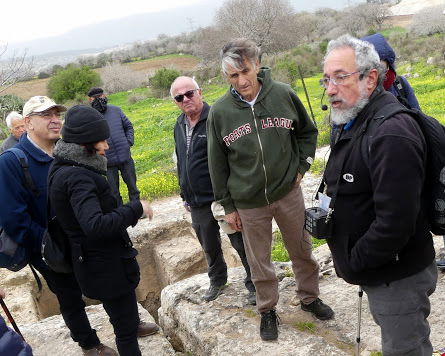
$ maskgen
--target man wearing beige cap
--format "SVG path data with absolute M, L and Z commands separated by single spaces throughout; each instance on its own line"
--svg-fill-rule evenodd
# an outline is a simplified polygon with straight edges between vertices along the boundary
M 57 296 L 60 306 L 61 313 L 74 341 L 81 346 L 85 355 L 118 355 L 115 351 L 100 343 L 95 331 L 90 325 L 84 309 L 85 305 L 81 297 L 81 292 L 73 274 L 64 274 L 56 273 L 48 268 L 42 259 L 41 252 L 42 239 L 47 220 L 47 174 L 53 158 L 54 143 L 60 138 L 61 122 L 61 112 L 66 111 L 65 107 L 57 104 L 47 96 L 34 96 L 25 103 L 23 110 L 23 115 L 26 127 L 26 134 L 22 135 L 19 142 L 15 147 L 22 151 L 27 158 L 30 175 L 35 186 L 33 190 L 24 185 L 24 171 L 14 153 L 7 151 L 0 156 L 0 194 L 3 203 L 0 209 L 0 225 L 11 238 L 23 246 L 29 253 L 29 264 L 39 271 L 45 279 L 49 287 Z

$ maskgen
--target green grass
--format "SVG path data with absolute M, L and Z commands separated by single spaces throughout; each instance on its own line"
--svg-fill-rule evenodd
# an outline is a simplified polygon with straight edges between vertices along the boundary
M 308 332 L 312 334 L 314 334 L 315 333 L 317 329 L 315 324 L 311 322 L 297 322 L 292 325 L 292 326 L 300 331 L 304 332 Z
M 141 59 L 140 57 L 134 58 L 132 59 L 130 63 L 142 62 L 160 60 L 166 59 L 181 58 L 196 58 L 195 56 L 187 54 L 169 54 L 165 55 L 158 56 L 151 58 Z
M 280 231 L 277 231 L 273 233 L 272 258 L 273 261 L 282 262 L 288 262 L 290 259 L 287 251 L 284 244 L 281 233 Z M 313 249 L 318 247 L 326 243 L 326 241 L 312 238 L 312 245 Z
M 131 120 L 135 128 L 135 144 L 132 150 L 132 155 L 135 160 L 139 186 L 141 190 L 143 198 L 152 199 L 178 194 L 178 189 L 175 169 L 172 159 L 174 149 L 173 130 L 176 119 L 180 112 L 171 99 L 159 99 L 151 97 L 150 92 L 147 88 L 140 88 L 129 92 L 123 92 L 109 95 L 109 102 L 122 108 L 124 112 Z M 445 124 L 445 75 L 443 70 L 427 64 L 423 61 L 413 64 L 401 64 L 397 69 L 399 74 L 410 73 L 409 81 L 415 92 L 423 111 L 427 114 L 435 117 L 443 124 Z M 320 107 L 320 100 L 323 92 L 317 81 L 323 75 L 319 73 L 304 80 L 309 94 L 310 101 L 319 131 L 317 146 L 327 145 L 329 141 L 330 126 L 326 118 L 327 112 L 322 111 Z M 204 100 L 211 104 L 226 92 L 227 85 L 217 85 L 203 86 Z M 300 80 L 296 80 L 292 85 L 309 112 L 309 106 Z M 277 245 L 274 251 L 277 260 L 283 260 L 287 258 L 282 248 Z M 312 172 L 321 174 L 323 163 L 317 159 L 312 167 Z M 140 95 L 143 99 L 133 103 L 129 103 L 129 96 Z M 121 184 L 121 193 L 123 197 L 127 196 L 125 184 Z

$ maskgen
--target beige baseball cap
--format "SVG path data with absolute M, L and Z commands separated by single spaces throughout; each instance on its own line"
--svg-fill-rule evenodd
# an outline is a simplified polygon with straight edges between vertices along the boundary
M 62 105 L 56 104 L 53 100 L 46 96 L 34 96 L 29 99 L 25 104 L 23 108 L 23 117 L 28 116 L 32 113 L 35 112 L 42 112 L 55 107 L 60 111 L 62 112 L 67 110 L 67 108 L 66 107 Z

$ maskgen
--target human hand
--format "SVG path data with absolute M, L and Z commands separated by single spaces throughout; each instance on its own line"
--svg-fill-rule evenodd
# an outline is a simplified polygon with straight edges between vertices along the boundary
M 303 177 L 304 176 L 300 173 L 297 173 L 297 176 L 295 181 L 295 185 L 298 186 L 300 183 Z
M 183 201 L 183 205 L 185 209 L 187 212 L 191 212 L 191 209 L 189 204 L 185 201 Z
M 224 218 L 224 219 L 230 226 L 233 230 L 237 231 L 241 231 L 242 227 L 241 220 L 239 215 L 237 211 L 235 211 L 231 213 L 226 215 Z
M 148 220 L 152 220 L 153 216 L 153 211 L 151 207 L 148 202 L 149 201 L 143 200 L 139 201 L 141 202 L 143 209 L 143 213 L 150 219 Z
M 0 288 L 0 298 L 3 298 L 1 299 L 5 298 L 5 294 L 6 295 L 4 290 Z

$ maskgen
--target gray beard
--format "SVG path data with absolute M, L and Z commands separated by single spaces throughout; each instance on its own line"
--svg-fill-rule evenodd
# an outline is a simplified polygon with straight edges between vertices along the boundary
M 337 125 L 345 124 L 354 119 L 367 104 L 369 102 L 369 98 L 367 97 L 361 97 L 354 106 L 348 109 L 344 110 L 336 109 L 332 109 L 330 116 L 332 122 Z

